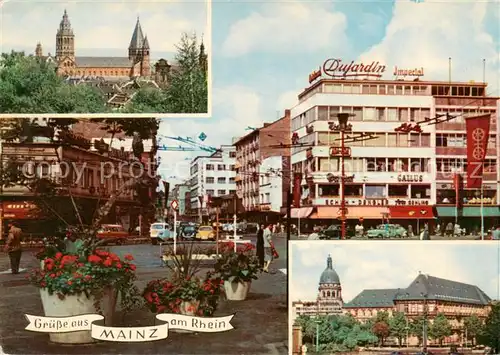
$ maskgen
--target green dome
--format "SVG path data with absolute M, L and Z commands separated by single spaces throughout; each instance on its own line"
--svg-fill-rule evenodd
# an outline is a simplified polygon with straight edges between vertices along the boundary
M 320 278 L 319 284 L 340 284 L 340 279 L 336 271 L 333 269 L 332 260 L 331 256 L 329 255 L 327 259 L 327 266 L 326 268 L 321 275 Z

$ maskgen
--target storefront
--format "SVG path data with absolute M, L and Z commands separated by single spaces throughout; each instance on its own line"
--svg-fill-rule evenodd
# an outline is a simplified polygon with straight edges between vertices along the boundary
M 432 233 L 435 224 L 436 218 L 436 214 L 434 210 L 433 206 L 424 205 L 422 206 L 389 206 L 389 218 L 391 222 L 395 224 L 399 224 L 408 230 L 410 224 L 414 233 L 419 232 L 427 223 Z
M 5 239 L 8 231 L 7 226 L 9 222 L 16 222 L 22 230 L 30 236 L 36 237 L 40 229 L 39 221 L 42 217 L 41 211 L 39 209 L 36 205 L 28 201 L 4 201 L 0 206 L 0 220 L 3 226 L 2 230 L 3 234 L 2 239 Z
M 484 230 L 487 231 L 493 227 L 500 225 L 500 206 L 464 206 L 460 208 L 452 206 L 436 206 L 437 213 L 440 223 L 444 223 L 453 222 L 457 219 L 459 224 L 462 228 L 466 228 L 467 233 L 475 232 L 479 232 L 481 224 L 481 215 L 484 220 Z

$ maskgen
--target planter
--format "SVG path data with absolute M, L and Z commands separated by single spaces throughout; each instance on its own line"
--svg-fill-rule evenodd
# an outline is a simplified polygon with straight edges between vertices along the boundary
M 40 289 L 40 293 L 45 316 L 50 317 L 66 317 L 97 313 L 94 305 L 95 301 L 94 297 L 88 297 L 84 294 L 67 296 L 61 300 L 56 294 L 50 295 L 46 289 Z M 84 344 L 96 342 L 91 336 L 91 330 L 86 331 L 81 331 L 65 333 L 49 333 L 50 342 L 62 344 Z M 105 290 L 103 297 L 100 302 L 105 325 L 111 325 L 113 321 L 113 317 L 116 305 L 116 293 L 111 287 Z
M 251 285 L 251 281 L 243 282 L 234 282 L 224 281 L 224 287 L 227 299 L 230 300 L 236 301 L 240 301 L 245 300 L 249 292 Z
M 196 316 L 200 305 L 200 301 L 199 300 L 196 300 L 192 301 L 183 301 L 180 306 L 180 313 L 184 315 L 195 316 Z

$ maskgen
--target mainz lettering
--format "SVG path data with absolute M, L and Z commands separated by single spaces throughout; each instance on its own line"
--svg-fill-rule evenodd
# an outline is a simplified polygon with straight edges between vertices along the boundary
M 208 333 L 222 332 L 234 329 L 230 322 L 234 315 L 222 317 L 214 317 L 206 318 L 175 314 L 164 313 L 156 315 L 156 319 L 166 323 L 161 325 L 141 327 L 108 327 L 94 324 L 95 321 L 104 320 L 103 316 L 96 314 L 91 314 L 69 317 L 46 317 L 25 315 L 29 323 L 24 330 L 36 332 L 49 333 L 59 333 L 79 331 L 90 331 L 92 338 L 105 341 L 122 342 L 143 342 L 160 340 L 168 337 L 169 330 L 184 330 L 198 332 L 210 332 Z

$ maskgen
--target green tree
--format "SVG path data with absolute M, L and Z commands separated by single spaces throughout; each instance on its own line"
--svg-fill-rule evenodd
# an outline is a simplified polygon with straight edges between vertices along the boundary
M 389 324 L 391 336 L 398 338 L 398 343 L 401 348 L 402 345 L 402 339 L 406 337 L 408 333 L 408 324 L 406 316 L 403 312 L 394 312 L 392 316 L 389 320 Z
M 132 99 L 124 108 L 120 110 L 123 113 L 176 113 L 175 109 L 169 103 L 167 93 L 161 89 L 151 88 L 140 88 L 135 94 Z
M 451 325 L 445 315 L 441 313 L 437 314 L 429 328 L 429 333 L 430 337 L 439 341 L 440 347 L 445 337 L 452 335 L 452 330 Z
M 411 321 L 409 330 L 411 335 L 418 337 L 419 345 L 422 343 L 423 337 L 423 329 L 425 321 L 425 320 L 423 316 L 418 316 Z
M 106 112 L 106 103 L 102 94 L 95 88 L 85 85 L 71 85 L 65 82 L 63 78 L 57 75 L 53 65 L 33 56 L 27 56 L 22 52 L 13 52 L 9 54 L 3 53 L 0 58 L 0 113 L 99 113 Z
M 178 68 L 172 70 L 169 80 L 170 82 L 166 90 L 169 112 L 180 113 L 207 113 L 208 103 L 208 93 L 207 76 L 205 70 L 200 62 L 200 48 L 196 33 L 190 36 L 184 32 L 181 38 L 180 42 L 177 46 L 177 53 L 175 58 Z
M 374 318 L 374 323 L 381 322 L 385 322 L 383 323 L 389 324 L 390 315 L 389 314 L 387 311 L 380 311 L 382 312 L 378 312 Z
M 500 353 L 500 303 L 497 302 L 491 305 L 491 310 L 486 320 L 483 328 L 481 334 L 477 338 L 477 343 L 483 345 L 488 346 L 492 348 L 494 354 Z
M 467 337 L 466 341 L 468 342 L 469 339 L 472 339 L 472 345 L 475 346 L 476 341 L 476 337 L 482 333 L 483 329 L 483 323 L 477 316 L 473 315 L 464 319 L 464 327 L 466 331 Z
M 390 334 L 390 330 L 389 326 L 386 322 L 382 321 L 379 321 L 374 324 L 372 329 L 373 333 L 379 340 L 379 346 L 384 346 L 385 341 Z

